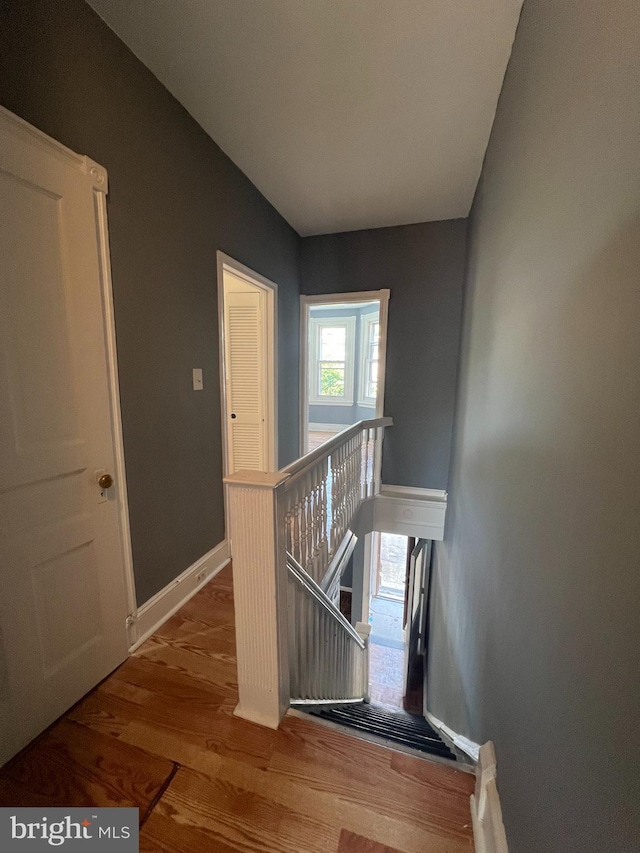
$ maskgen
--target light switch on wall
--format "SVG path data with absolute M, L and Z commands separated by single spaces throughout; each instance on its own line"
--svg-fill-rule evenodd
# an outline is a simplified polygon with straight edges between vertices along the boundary
M 193 374 L 193 390 L 203 390 L 203 376 L 201 368 L 194 368 L 192 372 Z

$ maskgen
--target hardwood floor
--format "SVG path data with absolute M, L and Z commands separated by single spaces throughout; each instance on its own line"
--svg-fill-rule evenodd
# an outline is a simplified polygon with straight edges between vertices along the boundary
M 475 778 L 464 772 L 371 744 L 297 716 L 287 716 L 277 733 L 232 716 L 237 699 L 232 575 L 229 567 L 209 583 L 126 662 L 38 740 L 0 771 L 0 805 L 138 806 L 141 820 L 141 852 L 230 853 L 234 851 L 277 853 L 459 853 L 473 849 L 468 802 Z
M 307 452 L 314 450 L 327 440 L 331 438 L 336 434 L 336 430 L 328 430 L 326 431 L 309 431 L 308 433 Z

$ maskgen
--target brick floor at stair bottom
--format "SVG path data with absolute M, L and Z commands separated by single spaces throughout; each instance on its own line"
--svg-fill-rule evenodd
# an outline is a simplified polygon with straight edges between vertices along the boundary
M 473 850 L 469 805 L 474 779 L 470 774 L 364 742 L 309 720 L 288 715 L 277 733 L 232 716 L 237 700 L 232 573 L 228 566 L 192 599 L 115 672 L 33 744 L 0 771 L 0 806 L 138 806 L 141 824 L 140 850 L 197 853 L 244 851 L 302 853 L 460 853 Z

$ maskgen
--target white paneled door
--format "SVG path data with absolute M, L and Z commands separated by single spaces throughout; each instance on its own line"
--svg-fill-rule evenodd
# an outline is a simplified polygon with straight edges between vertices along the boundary
M 0 765 L 13 755 L 124 660 L 127 654 L 127 601 L 120 483 L 115 483 L 119 470 L 114 437 L 117 403 L 109 396 L 115 386 L 109 365 L 105 313 L 110 292 L 104 211 L 107 175 L 100 166 L 65 149 L 5 111 L 0 112 Z

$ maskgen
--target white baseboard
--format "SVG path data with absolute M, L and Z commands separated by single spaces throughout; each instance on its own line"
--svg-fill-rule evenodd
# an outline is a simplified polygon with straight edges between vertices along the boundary
M 471 758 L 476 765 L 479 761 L 480 745 L 457 733 L 427 710 L 425 708 L 424 713 L 427 720 L 444 738 L 447 741 Z
M 131 652 L 135 651 L 142 643 L 173 615 L 197 592 L 223 568 L 230 562 L 228 541 L 224 540 L 200 558 L 173 581 L 141 606 L 130 623 Z
M 475 792 L 470 799 L 475 849 L 476 853 L 508 853 L 506 834 L 502 818 L 501 806 L 496 783 L 496 758 L 493 743 L 489 741 L 481 747 L 476 774 L 476 787 Z

